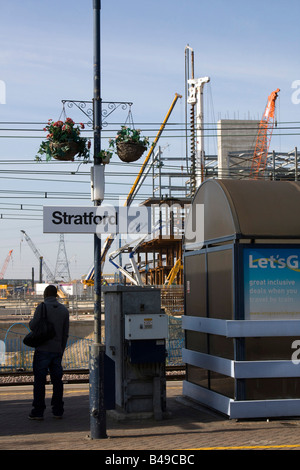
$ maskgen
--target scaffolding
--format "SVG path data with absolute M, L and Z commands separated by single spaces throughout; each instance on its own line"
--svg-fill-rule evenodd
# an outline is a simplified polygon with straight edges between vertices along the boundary
M 209 163 L 205 169 L 205 178 L 232 179 L 251 179 L 251 165 L 253 157 L 253 149 L 249 150 L 231 151 L 228 152 L 228 164 L 226 168 L 218 166 L 218 156 L 209 156 Z M 266 167 L 258 179 L 285 180 L 290 180 L 299 181 L 300 179 L 297 146 L 294 149 L 288 152 L 276 152 L 275 150 L 268 152 Z
M 140 244 L 136 251 L 138 257 L 137 261 L 144 284 L 157 285 L 169 285 L 167 282 L 171 272 L 176 265 L 182 260 L 182 239 L 184 231 L 184 222 L 191 203 L 191 198 L 187 197 L 181 198 L 171 197 L 167 197 L 161 198 L 150 198 L 142 204 L 151 208 L 152 220 L 152 226 L 157 228 L 153 233 L 151 239 L 147 240 Z M 170 278 L 173 284 L 183 285 L 183 274 L 182 269 L 178 269 L 175 276 Z

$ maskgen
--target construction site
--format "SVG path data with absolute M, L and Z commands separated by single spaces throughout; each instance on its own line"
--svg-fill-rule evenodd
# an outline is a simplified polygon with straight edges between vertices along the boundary
M 300 312 L 292 305 L 299 289 L 290 290 L 289 299 L 284 295 L 287 291 L 274 288 L 273 295 L 281 295 L 278 302 L 291 302 L 290 310 L 261 312 L 277 297 L 261 298 L 262 289 L 246 291 L 251 286 L 278 285 L 278 279 L 247 280 L 247 270 L 240 275 L 242 261 L 237 259 L 241 250 L 279 246 L 288 251 L 289 259 L 297 258 L 286 244 L 296 242 L 299 237 L 298 228 L 291 219 L 290 207 L 297 204 L 298 162 L 297 147 L 284 153 L 273 151 L 271 146 L 273 129 L 276 125 L 276 101 L 281 90 L 270 91 L 260 120 L 234 120 L 222 119 L 217 122 L 218 154 L 207 155 L 204 146 L 205 126 L 203 96 L 210 77 L 194 78 L 193 50 L 187 46 L 185 58 L 190 75 L 186 76 L 185 105 L 186 109 L 185 138 L 187 146 L 185 157 L 165 155 L 160 141 L 176 103 L 183 96 L 176 94 L 151 146 L 139 169 L 124 203 L 127 208 L 140 200 L 139 206 L 151 209 L 151 233 L 127 238 L 111 234 L 105 238 L 101 253 L 101 337 L 115 361 L 114 316 L 114 301 L 106 301 L 114 294 L 131 296 L 131 287 L 143 301 L 159 291 L 159 303 L 167 319 L 166 346 L 167 370 L 183 370 L 183 395 L 228 415 L 239 418 L 264 416 L 265 410 L 256 405 L 256 399 L 269 406 L 268 416 L 277 416 L 277 401 L 273 398 L 279 399 L 283 416 L 299 415 L 294 408 L 299 392 L 296 378 L 296 389 L 292 391 L 289 384 L 289 370 L 282 372 L 275 360 L 273 375 L 276 379 L 270 393 L 267 377 L 270 364 L 264 360 L 279 353 L 279 360 L 288 360 L 286 349 L 282 350 L 285 340 L 278 343 L 283 322 L 289 338 L 299 328 L 298 323 L 287 325 L 282 315 L 288 314 L 296 323 Z M 20 232 L 39 264 L 38 282 L 33 269 L 31 280 L 8 280 L 4 276 L 14 250 L 9 251 L 1 270 L 0 333 L 7 347 L 7 354 L 14 362 L 6 368 L 27 370 L 30 350 L 18 355 L 22 348 L 21 340 L 26 331 L 25 323 L 31 317 L 42 298 L 45 286 L 50 283 L 57 285 L 60 301 L 67 305 L 71 315 L 69 344 L 66 351 L 64 369 L 88 370 L 88 350 L 94 329 L 94 296 L 95 266 L 79 279 L 71 279 L 64 234 L 60 233 L 55 272 L 50 269 L 42 253 L 25 230 Z M 261 380 L 241 386 L 239 376 L 228 376 L 228 361 L 242 363 L 248 353 L 250 362 L 256 347 L 245 348 L 243 335 L 250 341 L 274 334 L 274 338 L 260 346 L 255 366 L 261 368 Z M 266 267 L 269 261 L 274 269 L 278 261 L 285 267 L 279 254 L 260 259 L 250 254 L 250 267 Z M 251 318 L 252 330 L 230 334 L 227 323 L 234 324 Z M 268 322 L 255 321 L 260 314 L 263 320 L 277 314 L 278 330 L 270 332 Z M 18 346 L 9 345 L 14 325 L 18 325 Z M 197 206 L 204 206 L 204 219 L 193 218 Z M 146 197 L 139 194 L 147 182 L 149 188 Z M 286 223 L 277 224 L 276 210 Z M 255 312 L 255 302 L 266 302 L 261 306 Z M 297 281 L 288 279 L 284 282 L 295 286 Z M 241 340 L 240 350 L 233 345 Z M 105 262 L 109 266 L 107 275 L 104 269 Z M 222 330 L 215 322 L 226 325 Z M 280 204 L 273 204 L 276 198 L 280 198 Z M 196 237 L 203 231 L 202 241 Z M 253 329 L 255 338 L 248 338 Z M 256 377 L 256 370 L 248 376 Z M 210 357 L 217 365 L 211 366 Z M 18 356 L 23 362 L 15 362 Z
M 185 97 L 176 94 L 149 151 L 139 169 L 124 205 L 129 206 L 135 203 L 139 196 L 140 189 L 148 182 L 151 188 L 148 195 L 140 204 L 151 208 L 153 230 L 151 234 L 131 241 L 119 240 L 117 249 L 110 249 L 117 236 L 111 235 L 105 241 L 101 256 L 101 268 L 105 261 L 109 264 L 108 273 L 102 272 L 102 285 L 122 284 L 144 286 L 159 286 L 162 290 L 163 306 L 172 309 L 176 304 L 176 314 L 183 314 L 183 242 L 185 223 L 191 202 L 201 184 L 209 179 L 267 180 L 278 181 L 298 181 L 298 156 L 296 147 L 284 153 L 272 150 L 271 143 L 272 132 L 276 124 L 275 111 L 276 101 L 280 89 L 270 92 L 261 120 L 239 120 L 221 119 L 216 123 L 218 151 L 217 155 L 208 155 L 204 149 L 205 123 L 205 111 L 203 105 L 206 84 L 210 81 L 210 77 L 194 78 L 194 51 L 188 45 L 185 50 L 186 75 L 185 80 Z M 30 295 L 41 296 L 44 283 L 54 283 L 60 286 L 60 298 L 93 299 L 94 267 L 79 279 L 71 279 L 64 238 L 64 234 L 60 234 L 55 268 L 55 272 L 51 271 L 42 253 L 28 234 L 21 229 L 22 237 L 28 244 L 39 264 L 38 274 L 32 269 L 32 279 L 6 279 L 5 274 L 13 253 L 11 249 L 2 265 L 0 275 L 0 300 L 5 301 Z M 160 141 L 176 103 L 181 99 L 185 99 L 185 135 L 186 151 L 184 156 L 165 156 Z M 91 305 L 87 313 L 93 313 Z
M 235 2 L 213 4 L 161 2 L 83 2 L 67 0 L 53 8 L 34 1 L 3 9 L 3 21 L 0 87 L 0 394 L 5 405 L 1 410 L 0 449 L 100 449 L 104 463 L 139 465 L 145 463 L 192 464 L 198 461 L 198 450 L 241 450 L 300 449 L 296 428 L 300 423 L 300 243 L 300 177 L 298 156 L 300 85 L 295 36 L 274 35 L 273 54 L 266 55 L 261 39 L 267 23 L 277 32 L 284 24 L 297 32 L 297 2 L 285 9 L 273 9 L 269 5 Z
M 121 134 L 128 136 L 131 124 L 135 135 L 141 132 L 134 129 L 131 102 L 102 102 L 96 92 L 98 74 L 94 76 L 96 97 L 91 101 L 62 100 L 62 115 L 68 123 L 76 123 L 65 113 L 71 109 L 86 116 L 90 139 L 94 139 L 94 166 L 85 171 L 78 162 L 70 169 L 49 170 L 46 177 L 41 166 L 37 171 L 42 189 L 38 192 L 23 191 L 24 197 L 66 201 L 87 200 L 87 194 L 78 190 L 79 184 L 89 183 L 93 209 L 73 205 L 68 213 L 66 205 L 61 212 L 56 206 L 30 207 L 29 219 L 43 226 L 42 244 L 49 233 L 59 238 L 54 269 L 49 266 L 47 246 L 44 253 L 31 234 L 31 226 L 19 227 L 22 240 L 31 251 L 38 273 L 32 268 L 31 279 L 10 279 L 6 274 L 15 249 L 11 247 L 2 263 L 0 275 L 0 345 L 4 345 L 3 361 L 6 374 L 20 371 L 25 376 L 31 368 L 33 350 L 22 345 L 28 321 L 43 298 L 45 285 L 56 284 L 61 302 L 68 307 L 70 314 L 70 332 L 64 355 L 63 371 L 84 371 L 91 383 L 91 399 L 95 399 L 91 424 L 93 433 L 98 423 L 98 383 L 110 404 L 101 396 L 101 411 L 115 410 L 125 416 L 145 412 L 160 421 L 166 410 L 166 372 L 179 372 L 183 380 L 182 396 L 231 418 L 238 419 L 299 416 L 300 373 L 291 359 L 291 349 L 295 335 L 300 334 L 300 226 L 295 214 L 298 209 L 300 189 L 297 146 L 282 153 L 273 149 L 272 133 L 277 127 L 276 112 L 280 89 L 270 89 L 259 111 L 260 119 L 221 119 L 213 123 L 217 145 L 215 155 L 205 150 L 210 131 L 206 123 L 205 94 L 211 80 L 209 76 L 195 77 L 194 49 L 186 45 L 184 94 L 176 93 L 160 126 L 143 125 L 154 134 L 146 137 L 139 156 L 121 157 L 121 142 L 136 147 L 140 142 L 116 141 Z M 67 253 L 66 234 L 93 234 L 94 247 L 91 266 L 78 276 L 72 277 Z M 150 230 L 143 232 L 141 220 L 129 231 L 130 219 L 127 211 L 126 230 L 110 230 L 120 224 L 120 199 L 124 185 L 127 193 L 123 201 L 124 208 L 147 213 Z M 104 119 L 117 110 L 127 110 L 128 114 L 114 142 L 111 128 L 104 135 Z M 184 103 L 185 121 L 171 125 L 172 113 L 181 99 Z M 72 183 L 73 191 L 48 191 L 43 188 L 44 177 L 48 185 Z M 119 205 L 111 222 L 101 203 L 115 201 L 119 198 Z M 179 144 L 175 150 L 163 140 L 166 131 L 171 135 L 176 129 Z M 116 146 L 116 154 L 125 165 L 110 160 L 109 151 L 103 151 L 107 142 Z M 92 243 L 90 238 L 88 251 L 78 244 L 77 250 L 87 264 Z M 60 119 L 53 127 L 67 128 Z M 64 153 L 66 141 L 55 151 Z M 113 187 L 113 194 L 106 190 L 106 182 Z M 67 166 L 66 159 L 55 158 Z M 108 379 L 106 391 L 102 385 Z M 85 181 L 76 178 L 84 175 Z

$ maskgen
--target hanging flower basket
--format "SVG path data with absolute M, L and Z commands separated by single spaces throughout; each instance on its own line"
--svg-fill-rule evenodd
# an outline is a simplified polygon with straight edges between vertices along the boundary
M 73 161 L 76 154 L 77 155 L 80 151 L 80 147 L 79 143 L 72 141 L 65 141 L 67 142 L 55 143 L 50 143 L 49 146 L 51 153 L 52 157 L 57 160 L 62 161 Z
M 120 142 L 116 144 L 117 150 L 117 154 L 122 161 L 128 163 L 136 161 L 140 158 L 145 151 L 146 151 L 147 147 L 143 145 L 138 143 L 128 142 Z
M 128 163 L 136 161 L 140 158 L 147 148 L 149 144 L 149 137 L 140 137 L 140 130 L 132 129 L 126 126 L 122 126 L 115 139 L 110 139 L 109 146 L 113 148 L 121 160 Z
M 89 154 L 90 142 L 85 138 L 80 137 L 80 129 L 84 129 L 84 125 L 80 122 L 80 127 L 75 125 L 75 122 L 70 118 L 66 118 L 65 122 L 59 120 L 55 122 L 50 119 L 44 130 L 48 132 L 46 140 L 41 143 L 36 160 L 41 161 L 41 155 L 46 155 L 46 161 L 48 161 L 52 158 L 63 161 L 73 161 L 75 156 L 82 157 L 86 162 L 89 158 Z

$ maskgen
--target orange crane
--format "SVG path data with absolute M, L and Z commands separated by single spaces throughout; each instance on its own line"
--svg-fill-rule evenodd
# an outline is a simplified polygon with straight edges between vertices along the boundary
M 257 179 L 262 171 L 263 172 L 266 166 L 268 153 L 275 120 L 275 104 L 278 94 L 280 90 L 278 88 L 269 95 L 267 104 L 263 115 L 259 125 L 258 133 L 250 172 L 250 178 Z
M 14 250 L 10 250 L 6 258 L 1 271 L 0 274 L 0 279 L 3 279 L 4 275 L 8 265 L 11 255 L 13 251 Z

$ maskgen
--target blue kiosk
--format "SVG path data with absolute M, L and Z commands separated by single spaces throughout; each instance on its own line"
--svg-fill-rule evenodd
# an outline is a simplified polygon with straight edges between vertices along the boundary
M 186 224 L 184 248 L 185 315 L 183 319 L 186 341 L 183 357 L 186 367 L 186 379 L 183 384 L 183 395 L 234 419 L 283 417 L 300 416 L 300 183 L 291 181 L 222 180 L 207 180 L 199 188 L 193 200 Z M 201 206 L 204 212 L 204 219 L 199 216 Z

